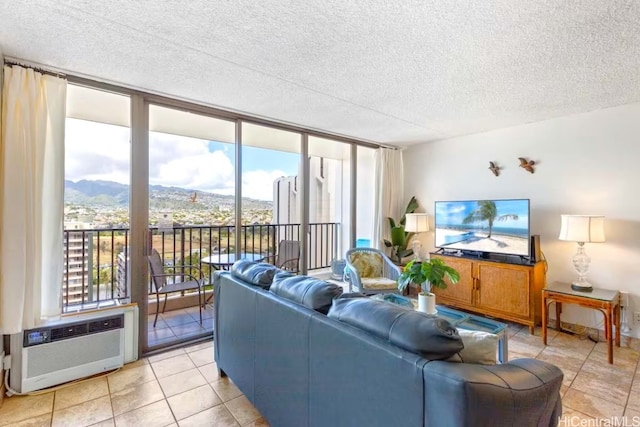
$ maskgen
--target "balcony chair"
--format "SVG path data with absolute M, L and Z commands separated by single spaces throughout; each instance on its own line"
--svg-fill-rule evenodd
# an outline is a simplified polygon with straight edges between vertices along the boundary
M 400 268 L 393 263 L 382 251 L 372 248 L 351 248 L 346 253 L 346 264 L 345 275 L 348 279 L 350 293 L 355 288 L 356 291 L 369 294 L 376 293 L 381 293 L 398 292 L 397 284 L 397 280 L 401 273 Z
M 264 262 L 268 262 L 283 270 L 295 273 L 299 273 L 300 245 L 300 241 L 294 240 L 281 240 L 278 245 L 277 255 L 269 255 L 264 258 Z
M 169 293 L 180 292 L 191 290 L 198 290 L 198 302 L 200 313 L 200 323 L 202 326 L 202 289 L 204 285 L 204 275 L 201 269 L 197 266 L 185 265 L 165 266 L 157 250 L 154 248 L 148 258 L 150 273 L 155 290 L 157 304 L 154 322 L 153 326 L 156 326 L 159 311 L 159 299 L 161 294 L 165 295 L 162 311 L 163 314 L 166 308 L 167 296 Z M 191 280 L 174 283 L 167 283 L 167 277 L 175 278 L 179 276 L 192 279 Z M 200 278 L 197 278 L 185 270 L 192 269 L 199 271 Z M 170 274 L 165 272 L 165 268 L 177 270 L 183 270 L 179 273 L 174 272 Z

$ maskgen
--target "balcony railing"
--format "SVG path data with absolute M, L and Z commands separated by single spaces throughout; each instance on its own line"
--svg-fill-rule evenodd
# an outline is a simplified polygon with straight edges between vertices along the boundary
M 62 289 L 64 310 L 76 305 L 128 298 L 130 293 L 129 258 L 129 228 L 124 228 L 64 230 L 65 253 Z M 195 265 L 201 268 L 206 277 L 210 277 L 211 266 L 201 261 L 203 257 L 235 252 L 236 245 L 240 245 L 241 251 L 255 253 L 267 256 L 276 254 L 278 243 L 282 240 L 300 240 L 301 224 L 265 224 L 242 226 L 238 236 L 234 226 L 177 226 L 169 230 L 154 228 L 149 229 L 148 244 L 160 253 L 166 265 L 181 264 Z M 332 259 L 338 258 L 338 223 L 313 223 L 309 225 L 307 267 L 311 270 L 329 267 Z M 151 283 L 148 292 L 152 292 Z

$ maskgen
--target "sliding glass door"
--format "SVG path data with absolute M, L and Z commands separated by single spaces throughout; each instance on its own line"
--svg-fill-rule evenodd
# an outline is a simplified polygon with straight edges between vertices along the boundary
M 157 284 L 164 283 L 167 289 L 181 289 L 179 283 L 202 279 L 206 284 L 201 297 L 208 302 L 211 296 L 210 274 L 226 265 L 224 261 L 234 249 L 235 193 L 235 122 L 158 105 L 149 105 L 149 233 L 147 245 L 150 253 L 157 253 L 162 264 L 160 268 L 165 276 L 156 278 L 157 271 L 150 271 L 149 294 L 147 325 L 148 337 L 147 346 L 151 349 L 212 335 L 212 305 L 199 303 L 198 292 L 193 289 L 164 294 Z

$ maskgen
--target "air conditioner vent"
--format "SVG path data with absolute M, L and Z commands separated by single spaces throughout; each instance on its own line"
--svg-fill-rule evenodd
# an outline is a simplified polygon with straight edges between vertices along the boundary
M 90 322 L 88 325 L 89 331 L 90 333 L 109 330 L 121 328 L 123 327 L 123 321 L 124 319 L 122 315 L 117 317 L 113 317 L 105 319 L 101 319 L 96 321 Z
M 104 317 L 97 319 L 71 323 L 55 327 L 44 327 L 25 331 L 24 338 L 24 346 L 41 345 L 46 343 L 69 339 L 89 334 L 116 329 L 124 328 L 124 315 L 120 314 L 114 316 Z
M 88 329 L 86 324 L 69 325 L 51 329 L 51 342 L 70 338 L 87 334 Z

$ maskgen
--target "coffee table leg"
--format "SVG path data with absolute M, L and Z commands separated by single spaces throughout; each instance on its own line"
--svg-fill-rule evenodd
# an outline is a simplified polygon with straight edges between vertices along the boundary
M 499 342 L 500 362 L 503 363 L 507 363 L 508 361 L 508 340 L 507 331 L 505 330 Z

